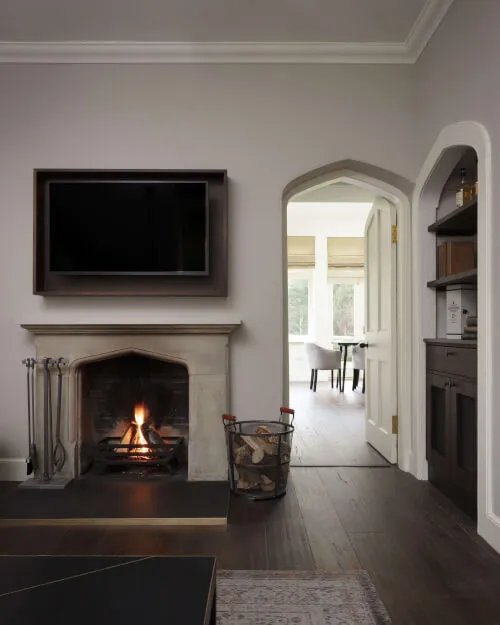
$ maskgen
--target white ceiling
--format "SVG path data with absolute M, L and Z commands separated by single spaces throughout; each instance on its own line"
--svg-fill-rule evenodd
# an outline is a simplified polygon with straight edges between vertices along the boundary
M 334 62 L 341 59 L 346 62 L 412 62 L 427 42 L 453 0 L 88 0 L 0 0 L 0 62 L 27 62 L 49 53 L 61 55 L 91 50 L 94 57 L 105 54 L 131 51 L 131 45 L 143 55 L 169 54 L 178 60 L 206 60 L 266 62 Z
M 349 202 L 295 202 L 288 205 L 287 214 L 287 233 L 291 236 L 312 236 L 317 235 L 341 237 L 364 237 L 364 229 L 367 217 L 373 202 L 361 202 L 357 203 Z
M 427 0 L 138 0 L 0 0 L 0 40 L 35 41 L 87 41 L 92 40 L 125 41 L 276 41 L 398 42 L 406 39 Z

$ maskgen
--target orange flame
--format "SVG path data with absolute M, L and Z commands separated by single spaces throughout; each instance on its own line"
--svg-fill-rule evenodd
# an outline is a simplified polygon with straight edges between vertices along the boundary
M 138 426 L 142 426 L 147 416 L 147 408 L 145 404 L 143 403 L 139 403 L 135 405 L 134 410 L 134 419 Z
M 148 442 L 144 436 L 143 432 L 142 427 L 148 415 L 148 411 L 147 406 L 143 403 L 137 403 L 134 408 L 134 419 L 137 426 L 137 437 L 134 442 L 135 444 L 146 445 L 146 447 L 141 447 L 133 449 L 135 453 L 149 453 L 149 446 Z

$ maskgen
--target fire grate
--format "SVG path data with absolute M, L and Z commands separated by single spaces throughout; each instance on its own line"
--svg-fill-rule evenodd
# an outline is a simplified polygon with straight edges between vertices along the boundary
M 180 456 L 183 450 L 184 441 L 184 437 L 161 437 L 162 444 L 149 444 L 146 450 L 143 444 L 124 444 L 121 437 L 107 437 L 98 443 L 95 461 L 100 465 L 109 466 L 146 466 L 163 467 L 169 471 L 178 464 Z

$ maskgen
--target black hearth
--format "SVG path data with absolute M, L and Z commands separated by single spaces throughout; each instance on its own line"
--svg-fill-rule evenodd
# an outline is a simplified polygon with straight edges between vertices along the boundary
M 129 471 L 137 468 L 166 470 L 181 473 L 187 468 L 187 446 L 189 423 L 188 371 L 182 364 L 164 361 L 138 354 L 128 354 L 86 364 L 82 369 L 82 415 L 80 433 L 80 474 L 93 470 L 102 473 L 110 470 Z

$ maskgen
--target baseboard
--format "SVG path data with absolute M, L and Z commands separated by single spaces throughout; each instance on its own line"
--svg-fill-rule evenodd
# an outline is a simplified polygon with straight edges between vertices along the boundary
M 22 482 L 27 478 L 26 469 L 26 463 L 24 458 L 0 458 L 0 481 Z
M 492 512 L 484 517 L 479 514 L 478 521 L 478 526 L 477 530 L 479 535 L 496 551 L 500 554 L 500 518 Z
M 402 453 L 400 458 L 399 467 L 401 470 L 409 473 L 416 477 L 416 472 L 414 466 L 413 452 L 409 450 L 406 454 Z

